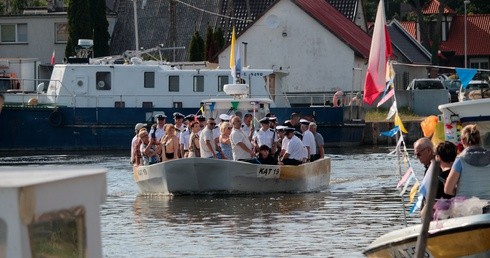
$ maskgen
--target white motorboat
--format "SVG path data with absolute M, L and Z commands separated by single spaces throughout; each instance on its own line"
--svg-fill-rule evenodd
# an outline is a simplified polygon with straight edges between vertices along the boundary
M 477 215 L 430 222 L 429 235 L 427 241 L 426 250 L 423 257 L 443 257 L 447 258 L 454 257 L 490 257 L 490 214 L 482 214 Z M 364 252 L 367 257 L 415 257 L 417 238 L 421 231 L 421 225 L 418 225 L 393 231 L 384 235 L 372 242 Z
M 310 192 L 322 190 L 328 187 L 330 178 L 331 161 L 329 157 L 297 166 L 281 165 L 270 165 L 254 164 L 241 161 L 201 158 L 190 158 L 167 161 L 147 166 L 134 167 L 133 171 L 134 179 L 138 186 L 140 193 L 181 194 L 229 193 L 233 194 L 244 193 L 264 193 L 287 192 Z

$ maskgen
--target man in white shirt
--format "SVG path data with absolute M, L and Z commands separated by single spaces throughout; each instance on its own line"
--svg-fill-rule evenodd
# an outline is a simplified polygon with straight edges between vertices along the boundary
M 316 144 L 315 137 L 311 131 L 309 130 L 309 126 L 310 122 L 309 121 L 305 119 L 301 119 L 300 121 L 301 125 L 301 130 L 303 134 L 303 137 L 302 141 L 307 150 L 307 156 L 306 154 L 307 161 L 310 161 L 312 155 L 316 155 Z
M 244 133 L 248 136 L 252 135 L 253 137 L 253 125 L 252 121 L 253 117 L 252 114 L 248 113 L 246 114 L 245 114 L 241 128 Z M 251 141 L 251 136 L 250 139 Z M 252 130 L 252 134 L 251 132 Z
M 285 165 L 298 165 L 302 164 L 303 156 L 304 156 L 303 151 L 304 147 L 302 142 L 298 137 L 294 135 L 294 128 L 289 128 L 289 127 L 285 129 L 286 133 L 286 137 L 288 140 L 284 155 L 283 154 L 280 158 L 280 162 Z
M 203 158 L 218 158 L 216 152 L 216 145 L 214 141 L 213 134 L 213 130 L 216 125 L 214 118 L 209 118 L 207 121 L 206 127 L 201 131 L 199 140 L 201 156 Z
M 166 122 L 166 115 L 164 114 L 158 114 L 160 115 L 156 115 L 155 117 L 157 121 L 156 128 L 152 126 L 152 128 L 149 133 L 151 135 L 155 134 L 157 142 L 158 141 L 159 143 L 161 139 L 165 134 L 165 131 L 164 126 Z
M 189 140 L 191 132 L 189 125 L 190 122 L 194 121 L 194 115 L 191 114 L 184 117 L 184 120 L 185 128 L 180 134 L 179 140 L 180 146 L 180 150 L 183 155 L 184 158 L 187 158 L 188 151 L 189 145 Z
M 268 118 L 264 117 L 259 121 L 261 126 L 261 128 L 254 133 L 254 135 L 252 139 L 255 146 L 255 150 L 258 151 L 259 147 L 263 145 L 264 145 L 268 146 L 274 153 L 276 150 L 276 146 L 277 136 L 275 130 L 271 129 L 270 128 L 270 123 Z
M 252 158 L 255 154 L 251 143 L 249 139 L 241 129 L 241 117 L 235 116 L 232 120 L 233 129 L 230 138 L 232 146 L 233 160 L 247 160 Z

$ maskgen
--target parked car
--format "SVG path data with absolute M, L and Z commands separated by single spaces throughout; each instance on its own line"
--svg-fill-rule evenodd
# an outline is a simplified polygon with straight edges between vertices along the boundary
M 448 89 L 451 97 L 451 102 L 458 102 L 459 100 L 459 98 L 458 97 L 461 86 L 461 81 L 457 79 L 452 79 L 454 80 L 448 79 L 444 79 L 446 80 L 442 80 L 443 85 Z
M 490 86 L 488 82 L 487 81 L 479 80 L 471 80 L 465 89 L 460 91 L 459 94 L 459 100 L 462 101 L 466 100 L 471 99 L 490 97 Z
M 446 89 L 446 87 L 445 87 L 440 79 L 413 79 L 410 83 L 407 88 L 407 90 L 425 90 L 442 89 Z

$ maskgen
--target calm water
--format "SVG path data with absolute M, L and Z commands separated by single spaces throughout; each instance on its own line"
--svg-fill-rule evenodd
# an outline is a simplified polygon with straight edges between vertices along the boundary
M 332 160 L 332 172 L 330 188 L 324 192 L 304 194 L 251 195 L 229 196 L 139 196 L 126 155 L 93 155 L 81 154 L 59 155 L 39 155 L 8 157 L 0 157 L 0 166 L 50 166 L 77 165 L 103 167 L 107 169 L 108 194 L 106 203 L 102 207 L 102 240 L 103 252 L 106 257 L 289 257 L 299 256 L 312 257 L 362 257 L 362 251 L 371 241 L 390 230 L 404 226 L 402 203 L 395 187 L 399 177 L 394 157 L 387 156 L 389 149 L 364 149 L 356 151 L 327 150 Z M 417 215 L 408 215 L 408 225 L 414 225 L 419 221 Z M 422 170 L 417 161 L 415 169 L 418 175 Z

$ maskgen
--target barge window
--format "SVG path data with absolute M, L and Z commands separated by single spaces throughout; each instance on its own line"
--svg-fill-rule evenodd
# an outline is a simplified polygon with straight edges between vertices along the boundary
M 99 90 L 111 90 L 111 73 L 109 72 L 97 72 L 96 75 L 96 89 Z
M 183 103 L 181 102 L 173 102 L 173 108 L 177 108 L 178 109 L 183 108 Z
M 169 92 L 179 92 L 179 88 L 180 80 L 179 76 L 169 76 L 169 84 L 168 82 L 169 88 Z
M 0 41 L 3 43 L 27 43 L 27 24 L 0 24 Z
M 144 88 L 154 88 L 155 86 L 155 73 L 153 72 L 145 72 L 144 75 Z
M 223 89 L 224 85 L 229 83 L 229 77 L 227 76 L 218 76 L 218 92 L 223 92 Z
M 204 92 L 204 76 L 194 76 L 193 81 L 193 91 L 196 92 Z

